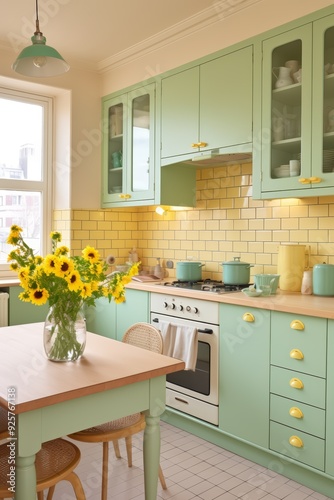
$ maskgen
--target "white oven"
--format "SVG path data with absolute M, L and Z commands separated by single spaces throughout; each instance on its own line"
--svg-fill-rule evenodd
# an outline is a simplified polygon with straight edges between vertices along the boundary
M 166 405 L 218 426 L 218 398 L 219 334 L 219 303 L 157 293 L 151 293 L 151 323 L 159 329 L 159 322 L 169 322 L 174 325 L 185 326 L 190 326 L 197 329 L 198 335 L 198 351 L 195 371 L 185 370 L 167 375 Z

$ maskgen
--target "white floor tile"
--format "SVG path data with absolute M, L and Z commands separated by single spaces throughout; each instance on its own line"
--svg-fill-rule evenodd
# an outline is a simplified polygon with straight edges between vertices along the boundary
M 161 463 L 167 484 L 167 490 L 163 490 L 159 482 L 157 500 L 330 500 L 329 498 L 261 466 L 190 434 L 185 431 L 176 428 L 165 422 L 161 422 Z M 116 459 L 112 447 L 110 447 L 108 500 L 145 500 L 144 489 L 142 449 L 142 435 L 133 438 L 133 467 L 128 468 L 124 443 L 120 442 L 122 459 Z M 82 482 L 88 500 L 101 500 L 102 445 L 98 444 L 76 443 L 81 450 L 81 461 L 76 471 Z M 72 487 L 68 482 L 62 481 L 56 488 L 53 500 L 74 500 Z

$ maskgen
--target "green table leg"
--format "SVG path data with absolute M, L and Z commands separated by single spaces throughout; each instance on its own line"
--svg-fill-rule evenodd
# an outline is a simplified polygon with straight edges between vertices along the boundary
M 160 417 L 153 417 L 146 414 L 146 427 L 144 433 L 143 453 L 144 455 L 144 473 L 145 495 L 145 500 L 156 500 L 157 496 L 158 478 L 158 472 L 160 460 Z
M 15 500 L 36 500 L 36 480 L 35 459 L 35 455 L 27 457 L 17 457 L 16 462 L 16 487 Z

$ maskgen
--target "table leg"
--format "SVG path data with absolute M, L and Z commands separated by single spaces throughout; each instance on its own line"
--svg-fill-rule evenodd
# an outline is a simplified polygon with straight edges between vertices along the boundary
M 145 495 L 145 500 L 156 500 L 157 496 L 158 480 L 158 475 L 160 459 L 160 417 L 153 417 L 146 414 L 146 427 L 144 433 L 143 449 L 144 459 L 144 473 Z
M 15 500 L 36 500 L 36 480 L 35 459 L 35 455 L 27 457 L 21 457 L 17 456 L 16 461 L 16 489 Z

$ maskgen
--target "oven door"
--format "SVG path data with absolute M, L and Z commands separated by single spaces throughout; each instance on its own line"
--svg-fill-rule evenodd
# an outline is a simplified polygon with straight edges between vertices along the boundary
M 191 326 L 198 329 L 198 353 L 195 371 L 185 370 L 167 375 L 167 405 L 218 425 L 218 356 L 219 348 L 218 343 L 219 333 L 219 329 L 218 325 L 205 324 L 179 318 L 174 318 L 161 314 L 151 313 L 151 323 L 159 329 L 159 321 L 165 321 L 182 326 Z

